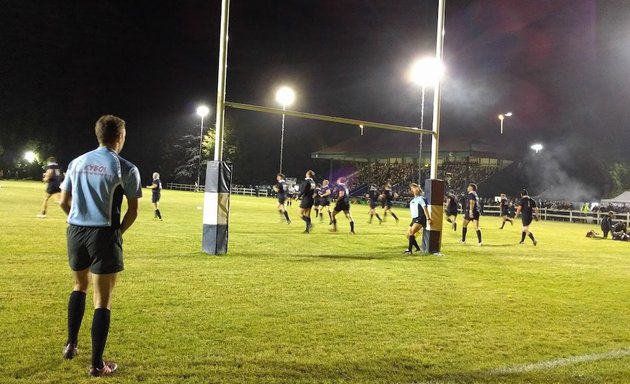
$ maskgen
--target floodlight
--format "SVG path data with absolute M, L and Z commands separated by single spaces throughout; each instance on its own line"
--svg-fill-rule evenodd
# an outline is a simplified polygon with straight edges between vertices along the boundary
M 277 90 L 276 95 L 276 99 L 283 107 L 284 108 L 287 106 L 291 105 L 294 101 L 295 99 L 295 95 L 294 91 L 290 88 L 286 86 L 282 86 Z
M 27 162 L 32 163 L 36 160 L 37 156 L 34 151 L 26 151 L 24 154 L 24 158 Z
M 411 71 L 411 77 L 414 82 L 422 87 L 435 86 L 440 80 L 444 73 L 444 66 L 441 60 L 433 57 L 428 57 L 417 60 L 413 65 Z
M 201 117 L 203 118 L 208 115 L 209 111 L 209 108 L 203 104 L 196 109 L 196 113 Z

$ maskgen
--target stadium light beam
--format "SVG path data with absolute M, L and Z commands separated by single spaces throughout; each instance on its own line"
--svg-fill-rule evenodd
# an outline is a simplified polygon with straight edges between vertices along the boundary
M 543 149 L 543 145 L 539 143 L 538 143 L 531 145 L 531 147 L 530 148 L 536 152 L 534 153 L 538 153 Z
M 434 87 L 438 84 L 444 73 L 444 67 L 442 61 L 434 57 L 426 57 L 416 61 L 412 66 L 411 73 L 411 80 L 422 87 L 421 116 L 420 129 L 424 129 L 424 113 L 425 91 L 425 87 Z M 423 135 L 420 133 L 419 142 L 418 171 L 418 184 L 421 185 L 421 179 L 423 164 L 422 157 Z
M 498 116 L 499 121 L 500 119 L 500 134 L 503 134 L 503 127 L 504 121 L 506 117 L 510 117 L 514 114 L 511 112 L 506 112 L 508 113 L 500 114 Z
M 207 116 L 209 112 L 209 108 L 204 105 L 200 105 L 196 110 L 197 115 L 201 116 L 200 135 L 199 158 L 198 165 L 197 184 L 197 188 L 200 188 L 200 176 L 201 164 L 202 153 L 203 131 L 203 125 L 205 116 Z
M 289 106 L 293 103 L 295 99 L 295 95 L 294 91 L 290 88 L 286 86 L 282 86 L 277 90 L 276 95 L 276 101 L 282 105 L 283 111 L 285 111 L 287 106 Z M 285 115 L 283 112 L 282 117 L 281 133 L 280 154 L 279 173 L 282 173 L 283 161 L 284 132 L 285 130 Z
M 35 152 L 33 151 L 26 151 L 23 156 L 23 157 L 27 162 L 32 164 L 37 158 L 37 156 Z

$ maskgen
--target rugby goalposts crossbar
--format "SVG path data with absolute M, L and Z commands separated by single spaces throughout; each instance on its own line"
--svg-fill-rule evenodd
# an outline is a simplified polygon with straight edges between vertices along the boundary
M 206 175 L 206 189 L 204 193 L 203 227 L 202 240 L 202 251 L 211 254 L 227 254 L 227 248 L 229 213 L 229 192 L 232 176 L 232 168 L 231 163 L 222 161 L 223 153 L 224 121 L 226 107 L 245 109 L 262 112 L 287 115 L 311 119 L 321 120 L 345 124 L 358 125 L 421 134 L 432 134 L 431 166 L 431 179 L 427 181 L 435 184 L 436 190 L 443 194 L 443 186 L 442 181 L 437 180 L 437 165 L 439 146 L 439 140 L 441 89 L 439 81 L 434 89 L 434 105 L 432 131 L 411 127 L 407 127 L 313 114 L 252 105 L 227 102 L 225 98 L 226 88 L 229 18 L 230 0 L 222 0 L 220 32 L 218 69 L 215 147 L 214 162 L 208 162 L 209 167 Z M 438 0 L 437 34 L 436 39 L 436 58 L 441 61 L 443 56 L 445 5 L 446 0 Z M 436 227 L 440 229 L 435 231 L 424 229 L 431 233 L 431 238 L 428 243 L 429 252 L 439 253 L 441 240 L 441 225 L 442 218 L 441 213 Z M 441 209 L 441 201 L 436 200 L 438 204 Z M 428 184 L 431 189 L 434 184 Z
M 415 127 L 410 127 L 374 122 L 345 118 L 302 112 L 262 106 L 225 101 L 224 105 L 230 108 L 247 110 L 266 113 L 284 115 L 308 119 L 317 120 L 350 125 L 384 129 L 419 134 L 434 134 L 433 130 L 422 129 Z

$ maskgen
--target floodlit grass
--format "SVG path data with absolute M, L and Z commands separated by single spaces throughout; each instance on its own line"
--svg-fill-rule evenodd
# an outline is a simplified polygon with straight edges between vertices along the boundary
M 403 256 L 408 213 L 400 209 L 401 223 L 367 224 L 367 206 L 353 206 L 358 235 L 349 235 L 346 219 L 340 217 L 340 233 L 328 233 L 328 223 L 317 223 L 312 234 L 304 236 L 296 205 L 289 210 L 294 223 L 289 226 L 280 222 L 273 199 L 232 196 L 229 255 L 211 256 L 200 253 L 203 194 L 163 191 L 162 204 L 163 222 L 154 221 L 148 191 L 141 203 L 141 217 L 124 238 L 126 268 L 115 291 L 112 324 L 105 357 L 121 364 L 118 374 L 107 381 L 113 383 L 416 383 L 428 382 L 549 383 L 627 383 L 630 376 L 630 243 L 587 239 L 584 233 L 595 226 L 549 222 L 535 222 L 532 227 L 540 245 L 518 245 L 521 230 L 516 225 L 500 231 L 498 218 L 482 217 L 484 247 L 456 244 L 460 236 L 446 229 L 443 236 L 443 256 Z M 47 219 L 35 219 L 43 192 L 42 183 L 0 181 L 0 340 L 0 383 L 89 383 L 91 309 L 87 310 L 80 336 L 80 355 L 71 362 L 60 357 L 66 336 L 66 305 L 72 282 L 66 259 L 64 214 L 53 204 Z M 473 230 L 468 237 L 476 244 Z

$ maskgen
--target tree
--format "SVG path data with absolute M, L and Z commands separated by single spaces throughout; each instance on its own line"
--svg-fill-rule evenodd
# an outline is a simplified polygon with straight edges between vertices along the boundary
M 165 144 L 163 150 L 164 154 L 164 169 L 170 171 L 169 177 L 173 182 L 187 184 L 194 184 L 197 179 L 197 173 L 200 173 L 201 185 L 205 183 L 206 162 L 214 158 L 216 130 L 211 128 L 204 135 L 202 142 L 201 160 L 199 156 L 199 143 L 200 139 L 199 135 L 187 134 Z M 232 133 L 230 121 L 226 120 L 224 138 L 224 159 L 231 159 L 237 152 Z
M 630 189 L 630 171 L 627 164 L 625 164 L 618 162 L 614 162 L 609 169 L 609 173 L 612 185 L 610 192 L 611 198 L 618 195 L 626 190 Z

